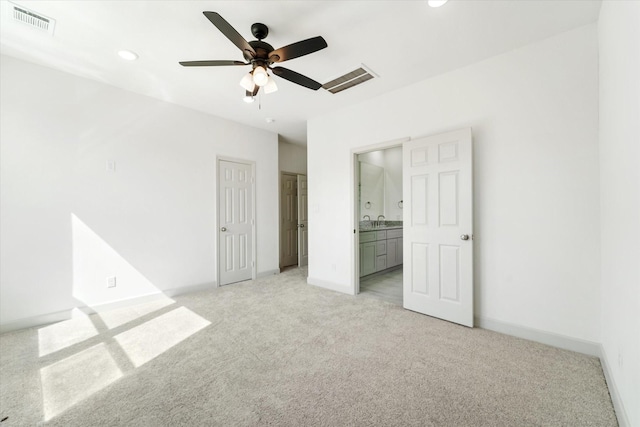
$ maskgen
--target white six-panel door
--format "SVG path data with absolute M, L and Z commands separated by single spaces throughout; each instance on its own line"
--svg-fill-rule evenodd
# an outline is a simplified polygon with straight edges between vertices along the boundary
M 297 175 L 297 185 L 298 191 L 297 195 L 298 207 L 298 266 L 300 267 L 308 265 L 308 200 L 307 177 L 304 175 Z
M 253 182 L 252 165 L 220 160 L 218 177 L 219 195 L 219 285 L 224 285 L 252 278 L 253 256 Z
M 473 254 L 472 231 L 472 152 L 471 129 L 457 131 L 409 141 L 403 144 L 403 215 L 404 231 L 403 306 L 411 310 L 471 327 L 473 326 Z
M 281 174 L 281 247 L 280 266 L 285 267 L 298 264 L 298 212 L 297 189 L 297 179 L 296 175 L 288 174 Z

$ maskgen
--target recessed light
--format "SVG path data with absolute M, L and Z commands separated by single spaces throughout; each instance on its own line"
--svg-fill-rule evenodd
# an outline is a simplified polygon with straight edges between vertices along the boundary
M 427 2 L 430 7 L 436 8 L 441 6 L 445 4 L 449 0 L 428 0 L 428 2 Z
M 128 50 L 120 50 L 119 52 L 118 50 L 118 55 L 123 59 L 125 60 L 132 61 L 136 60 L 139 56 L 135 52 Z
M 271 118 L 267 118 L 264 120 L 268 123 L 274 123 L 275 121 L 275 119 Z

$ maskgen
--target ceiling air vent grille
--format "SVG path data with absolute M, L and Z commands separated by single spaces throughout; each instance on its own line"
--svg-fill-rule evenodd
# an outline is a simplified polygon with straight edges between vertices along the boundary
M 21 22 L 30 26 L 37 29 L 45 31 L 52 34 L 55 26 L 55 20 L 52 19 L 25 8 L 14 4 L 11 4 L 13 11 L 13 19 L 16 21 Z
M 322 87 L 330 92 L 334 94 L 350 88 L 365 82 L 374 78 L 374 73 L 370 71 L 363 66 L 355 70 L 345 74 L 324 84 Z

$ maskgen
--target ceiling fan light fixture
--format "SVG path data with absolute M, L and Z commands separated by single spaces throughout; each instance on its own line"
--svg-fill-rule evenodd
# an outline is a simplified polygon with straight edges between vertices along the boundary
M 250 104 L 248 103 L 252 103 L 256 100 L 255 99 L 253 96 L 249 95 L 245 96 L 244 95 L 243 100 L 244 102 Z
M 427 2 L 430 7 L 437 8 L 445 4 L 449 0 L 428 0 L 428 2 Z
M 258 66 L 254 68 L 253 73 L 253 82 L 258 86 L 262 87 L 266 85 L 268 83 L 269 77 L 265 68 L 261 66 Z
M 247 91 L 252 92 L 255 90 L 255 85 L 252 74 L 248 72 L 241 80 L 239 84 Z
M 268 77 L 268 79 L 267 83 L 264 87 L 264 91 L 266 95 L 267 94 L 275 92 L 278 90 L 277 86 L 273 78 L 272 77 Z

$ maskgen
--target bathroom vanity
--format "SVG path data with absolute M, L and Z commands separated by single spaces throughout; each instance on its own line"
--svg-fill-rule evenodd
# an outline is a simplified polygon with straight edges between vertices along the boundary
M 403 261 L 403 234 L 402 226 L 383 226 L 381 227 L 366 229 L 361 229 L 359 234 L 360 248 L 360 277 L 365 276 L 401 265 Z

